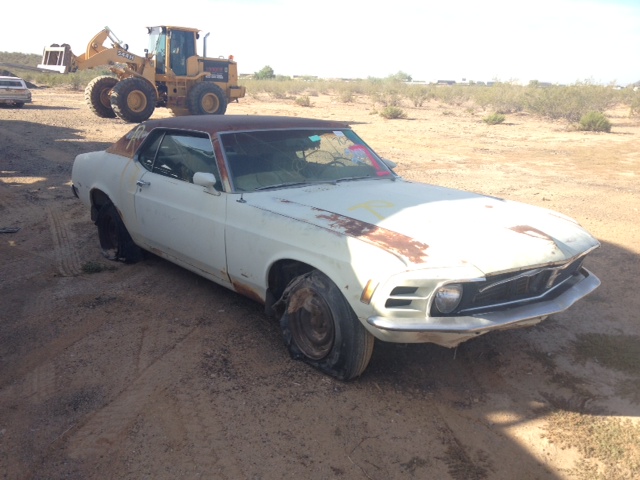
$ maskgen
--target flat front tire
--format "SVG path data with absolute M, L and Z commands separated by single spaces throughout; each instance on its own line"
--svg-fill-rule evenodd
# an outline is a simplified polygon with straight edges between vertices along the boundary
M 373 351 L 374 338 L 363 326 L 336 285 L 323 273 L 316 270 L 296 278 L 290 283 L 284 294 L 286 308 L 280 322 L 284 339 L 292 358 L 306 362 L 324 373 L 342 380 L 350 380 L 361 375 L 368 365 Z

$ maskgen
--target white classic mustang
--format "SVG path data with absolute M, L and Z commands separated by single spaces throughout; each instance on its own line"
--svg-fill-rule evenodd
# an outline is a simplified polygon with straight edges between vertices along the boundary
M 586 255 L 600 244 L 573 220 L 556 212 L 487 196 L 403 180 L 391 169 L 396 165 L 381 158 L 345 123 L 301 118 L 227 115 L 223 116 L 191 116 L 145 121 L 106 150 L 78 155 L 72 170 L 73 193 L 90 208 L 103 252 L 109 259 L 136 262 L 146 250 L 264 304 L 267 314 L 278 317 L 290 355 L 344 381 L 362 375 L 370 359 L 375 339 L 404 343 L 429 342 L 450 347 L 493 330 L 529 326 L 563 310 L 598 287 L 599 279 L 582 266 Z

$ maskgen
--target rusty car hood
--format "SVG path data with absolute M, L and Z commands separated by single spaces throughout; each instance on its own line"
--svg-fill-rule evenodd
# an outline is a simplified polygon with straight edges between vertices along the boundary
M 569 217 L 546 209 L 473 193 L 401 180 L 361 180 L 334 184 L 325 184 L 260 193 L 259 208 L 378 246 L 401 258 L 409 268 L 431 268 L 471 264 L 484 273 L 512 271 L 527 267 L 563 262 L 598 246 L 599 242 Z

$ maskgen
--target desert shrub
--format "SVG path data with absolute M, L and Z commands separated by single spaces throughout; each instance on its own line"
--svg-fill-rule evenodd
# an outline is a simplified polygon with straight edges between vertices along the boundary
M 338 97 L 341 103 L 351 103 L 354 101 L 354 97 L 353 92 L 352 92 L 348 90 L 343 90 L 338 93 Z
M 434 93 L 432 92 L 430 88 L 423 86 L 409 86 L 406 91 L 406 96 L 412 103 L 416 107 L 422 107 L 425 101 L 427 101 L 435 97 Z
M 238 83 L 246 87 L 247 91 L 254 95 L 261 94 L 266 94 L 272 98 L 277 99 L 286 99 L 293 96 L 302 94 L 305 90 L 311 86 L 308 83 L 280 76 L 272 79 L 265 79 L 261 80 L 251 79 L 243 79 Z
M 578 83 L 571 86 L 556 86 L 545 88 L 527 88 L 527 110 L 534 114 L 553 119 L 565 119 L 572 122 L 578 122 L 586 114 L 592 111 L 602 112 L 618 103 L 616 91 L 609 87 L 595 85 L 587 83 Z
M 388 106 L 399 107 L 402 105 L 402 91 L 401 84 L 397 82 L 387 81 L 379 84 L 377 89 L 371 91 L 370 96 L 373 102 L 380 104 L 384 107 L 390 107 Z
M 380 112 L 380 116 L 387 119 L 402 119 L 407 117 L 406 113 L 400 108 L 396 106 L 387 106 Z
M 484 122 L 490 125 L 494 125 L 503 123 L 505 120 L 505 115 L 498 112 L 496 112 L 488 116 L 483 119 Z
M 347 90 L 353 95 L 366 95 L 368 90 L 370 87 L 369 83 L 365 80 L 351 81 L 334 80 L 332 81 L 326 81 L 332 91 L 334 92 Z
M 271 98 L 280 100 L 288 98 L 288 90 L 286 86 L 287 85 L 274 83 L 265 91 Z
M 382 93 L 379 97 L 379 101 L 383 106 L 392 107 L 400 107 L 402 104 L 402 98 L 397 92 L 393 91 L 389 92 L 388 91 Z
M 470 91 L 468 86 L 458 85 L 452 86 L 441 86 L 435 87 L 432 91 L 433 98 L 438 101 L 450 105 L 460 106 L 470 99 Z
M 630 108 L 630 116 L 635 116 L 640 115 L 640 92 L 633 92 L 637 94 L 630 98 L 629 102 Z
M 607 133 L 611 131 L 611 123 L 603 113 L 595 111 L 591 111 L 582 116 L 579 123 L 580 125 L 580 130 L 587 131 L 603 132 L 607 132 Z
M 338 99 L 341 103 L 349 103 L 353 102 L 355 98 L 354 95 L 354 91 L 356 90 L 352 85 L 348 83 L 337 85 L 332 90 L 336 92 Z
M 525 91 L 522 86 L 507 82 L 497 82 L 491 86 L 473 86 L 469 87 L 470 95 L 475 103 L 483 108 L 491 107 L 495 111 L 503 114 L 519 112 L 524 110 L 526 104 L 525 99 Z
M 295 100 L 296 105 L 304 107 L 309 107 L 313 106 L 308 95 L 304 95 L 306 96 L 297 97 Z
M 341 90 L 338 94 L 338 99 L 343 103 L 350 103 L 354 101 L 354 97 L 353 94 L 354 93 L 349 90 Z
M 85 87 L 86 89 L 86 83 L 84 83 L 82 78 L 81 77 L 74 74 L 73 73 L 70 77 L 70 84 L 72 89 L 77 91 L 80 90 L 84 90 Z
M 289 95 L 300 95 L 305 91 L 308 86 L 305 82 L 300 81 L 292 79 L 289 77 L 278 76 L 273 84 L 279 89 L 286 92 Z
M 365 96 L 373 98 L 383 90 L 384 84 L 382 80 L 373 78 L 367 78 L 369 79 L 359 82 L 358 81 L 359 89 L 359 93 Z M 352 82 L 349 82 L 350 85 L 353 85 Z

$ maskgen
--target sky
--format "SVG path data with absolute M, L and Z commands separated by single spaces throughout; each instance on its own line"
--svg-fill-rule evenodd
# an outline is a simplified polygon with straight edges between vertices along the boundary
M 0 51 L 42 54 L 43 48 L 54 43 L 68 43 L 76 55 L 83 54 L 90 39 L 107 25 L 134 54 L 142 55 L 148 44 L 147 26 L 170 25 L 198 28 L 202 31 L 199 49 L 202 54 L 202 37 L 208 32 L 207 50 L 208 56 L 235 57 L 240 74 L 254 73 L 269 65 L 277 75 L 306 75 L 324 78 L 383 78 L 403 71 L 415 81 L 511 81 L 526 84 L 532 80 L 562 84 L 581 82 L 624 85 L 640 81 L 640 0 L 455 0 L 392 0 L 375 4 L 370 0 L 326 0 L 311 2 L 296 0 L 189 0 L 180 12 L 163 2 L 151 9 L 148 2 L 89 7 L 85 0 L 58 0 L 40 6 L 29 13 L 29 21 L 4 22 L 0 34 Z

